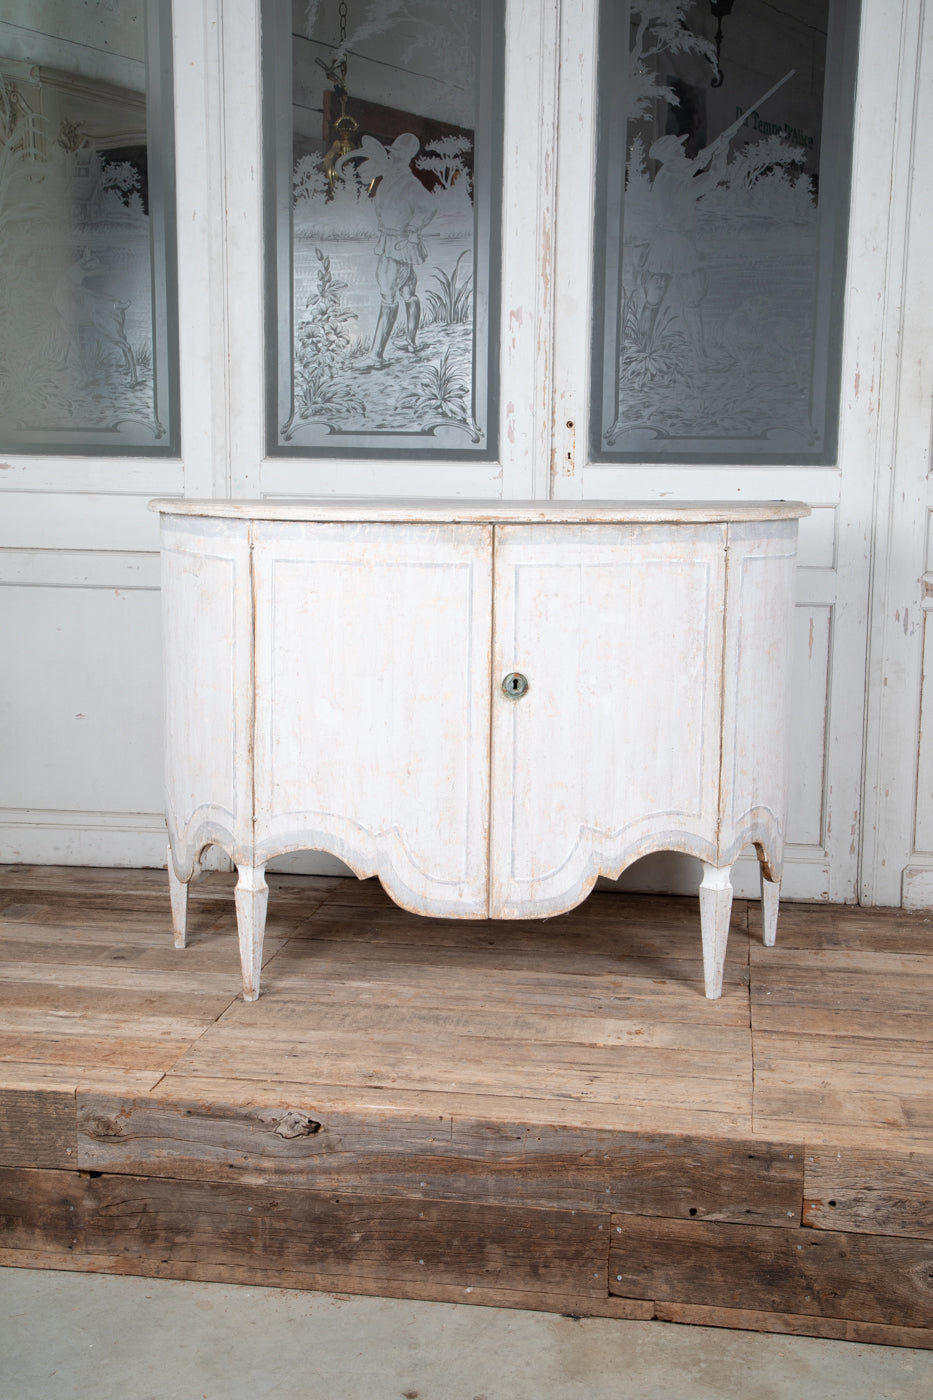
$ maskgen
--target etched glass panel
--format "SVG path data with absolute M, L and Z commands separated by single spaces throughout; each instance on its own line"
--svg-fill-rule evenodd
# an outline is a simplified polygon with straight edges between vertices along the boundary
M 295 455 L 488 458 L 496 455 L 497 363 L 496 323 L 501 163 L 503 0 L 292 0 L 266 0 L 263 11 L 269 226 L 267 284 L 268 450 Z
M 177 357 L 174 318 L 173 206 L 170 4 L 139 0 L 6 0 L 0 20 L 0 449 L 7 452 L 172 454 L 177 452 Z
M 600 119 L 596 211 L 596 266 L 591 451 L 597 461 L 817 463 L 835 460 L 858 3 L 839 0 L 603 0 L 600 19 L 599 92 Z

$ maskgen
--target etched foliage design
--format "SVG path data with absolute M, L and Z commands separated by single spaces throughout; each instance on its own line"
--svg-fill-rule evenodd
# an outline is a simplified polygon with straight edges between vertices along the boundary
M 124 50 L 117 72 L 139 78 L 135 88 L 114 84 L 114 55 L 95 48 L 94 12 L 101 6 L 90 5 L 85 35 L 74 72 L 67 67 L 72 43 L 58 35 L 35 35 L 37 63 L 3 55 L 18 50 L 6 24 L 0 23 L 0 434 L 8 449 L 113 450 L 158 444 L 168 430 L 157 407 L 153 358 L 153 281 L 146 152 L 145 47 L 141 6 L 109 6 L 104 17 L 116 30 L 113 47 Z M 99 57 L 99 79 L 87 73 Z
M 603 92 L 614 82 L 617 134 L 602 133 L 602 169 L 610 190 L 606 220 L 606 290 L 611 296 L 601 349 L 602 409 L 597 447 L 606 456 L 799 453 L 819 452 L 825 436 L 825 341 L 832 253 L 819 218 L 827 187 L 820 179 L 821 150 L 825 157 L 823 94 L 829 3 L 790 4 L 781 16 L 760 0 L 741 0 L 725 22 L 720 69 L 708 7 L 689 0 L 631 0 L 627 24 L 604 25 L 603 37 L 627 70 L 622 84 L 611 51 L 602 55 Z
M 290 399 L 280 399 L 280 441 L 291 445 L 350 442 L 361 447 L 432 444 L 442 449 L 484 445 L 484 325 L 477 325 L 476 63 L 478 3 L 444 6 L 425 0 L 353 0 L 344 41 L 329 49 L 335 5 L 316 4 L 305 7 L 305 42 L 292 40 L 296 95 L 320 109 L 313 84 L 336 80 L 326 98 L 356 114 L 353 147 L 334 156 L 326 121 L 320 132 L 302 130 L 299 117 L 294 130 L 291 191 L 292 377 Z

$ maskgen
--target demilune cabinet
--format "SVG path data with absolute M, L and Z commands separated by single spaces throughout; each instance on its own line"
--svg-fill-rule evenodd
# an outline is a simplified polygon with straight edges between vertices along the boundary
M 690 853 L 704 862 L 700 904 L 706 995 L 720 995 L 732 895 L 730 868 L 743 847 L 754 843 L 761 863 L 766 942 L 774 942 L 784 835 L 787 689 L 797 523 L 808 507 L 794 503 L 743 505 L 306 501 L 154 502 L 162 516 L 167 811 L 170 877 L 176 944 L 184 946 L 187 886 L 207 845 L 219 844 L 239 869 L 236 902 L 245 998 L 258 996 L 267 891 L 263 868 L 273 856 L 305 848 L 331 851 L 362 877 L 376 874 L 396 903 L 418 914 L 472 919 L 547 917 L 579 904 L 600 875 L 612 876 L 657 849 Z

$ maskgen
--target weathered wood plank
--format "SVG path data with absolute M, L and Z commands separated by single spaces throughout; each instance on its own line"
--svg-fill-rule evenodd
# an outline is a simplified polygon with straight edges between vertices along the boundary
M 360 1033 L 414 1033 L 425 1038 L 436 1029 L 495 1039 L 541 1039 L 575 1043 L 620 1044 L 669 1050 L 724 1051 L 747 1059 L 752 1048 L 747 1026 L 733 1026 L 728 1019 L 653 1019 L 645 1010 L 619 998 L 568 991 L 563 999 L 559 984 L 537 988 L 501 986 L 483 998 L 482 979 L 466 979 L 360 980 L 329 978 L 308 988 L 307 997 L 280 989 L 263 995 L 263 1006 L 251 1017 L 252 1005 L 232 1000 L 223 1017 L 223 1029 L 261 1038 L 267 1034 L 293 1040 L 325 1028 Z
M 360 1197 L 339 1198 L 321 1193 L 227 1184 L 19 1169 L 0 1169 L 0 1242 L 5 1248 L 109 1255 L 126 1252 L 148 1260 L 256 1267 L 311 1274 L 337 1288 L 344 1277 L 365 1279 L 378 1286 L 391 1281 L 562 1293 L 583 1297 L 605 1297 L 608 1216 L 458 1203 Z
M 0 1087 L 0 1166 L 75 1167 L 77 1158 L 75 1093 L 65 1090 Z
M 784 1034 L 759 1030 L 753 1033 L 757 1067 L 766 1067 L 809 1063 L 815 1060 L 832 1068 L 833 1073 L 850 1066 L 876 1066 L 883 1071 L 902 1070 L 910 1077 L 928 1076 L 933 1066 L 933 1031 L 926 1041 L 890 1038 L 876 1039 L 869 1036 L 821 1036 L 817 1038 L 801 1034 Z
M 8 1060 L 29 1064 L 31 1068 L 60 1066 L 69 1078 L 86 1074 L 92 1076 L 99 1071 L 126 1070 L 161 1076 L 179 1061 L 190 1043 L 190 1036 L 180 1040 L 168 1038 L 155 1044 L 151 1039 L 136 1040 L 129 1036 L 104 1040 L 97 1039 L 92 1032 L 83 1036 L 70 1035 L 30 1034 L 0 1035 L 0 1081 L 4 1078 L 3 1062 Z
M 419 1042 L 410 1038 L 370 1037 L 362 1046 L 358 1036 L 305 1032 L 300 1041 L 270 1034 L 260 1041 L 218 1024 L 177 1061 L 179 1071 L 195 1075 L 271 1079 L 282 1077 L 311 1084 L 321 1081 L 348 1085 L 455 1089 L 465 1092 L 515 1092 L 518 1083 L 533 1097 L 568 1096 L 591 1101 L 605 1100 L 736 1113 L 751 1113 L 751 1091 L 748 1061 L 738 1064 L 730 1052 L 631 1048 L 626 1046 L 551 1045 L 515 1040 L 468 1038 L 447 1043 L 434 1037 Z
M 861 1039 L 872 1038 L 880 1043 L 886 1040 L 912 1040 L 928 1044 L 930 1035 L 930 1019 L 928 1011 L 911 1013 L 867 1007 L 838 1010 L 816 1006 L 762 1005 L 752 1008 L 752 1024 L 754 1033 L 767 1032 L 778 1034 L 836 1037 L 848 1036 Z
M 65 897 L 50 899 L 45 896 L 34 898 L 18 891 L 0 907 L 0 927 L 6 936 L 18 936 L 17 924 L 50 928 L 69 927 L 79 936 L 82 930 L 96 942 L 105 930 L 121 932 L 124 937 L 148 933 L 172 940 L 172 930 L 170 908 L 167 898 L 132 896 L 102 896 L 91 898 Z M 200 931 L 218 925 L 228 913 L 227 900 L 205 899 L 192 906 L 192 926 Z
M 726 986 L 722 1000 L 708 1001 L 702 994 L 702 982 L 655 980 L 620 975 L 618 969 L 590 975 L 573 972 L 529 971 L 530 958 L 509 967 L 484 965 L 482 957 L 472 962 L 422 957 L 417 963 L 382 954 L 377 958 L 338 955 L 305 965 L 296 973 L 288 943 L 268 971 L 262 995 L 277 1005 L 331 998 L 343 1002 L 371 1000 L 391 1005 L 417 1002 L 442 1006 L 521 1008 L 588 1015 L 603 1012 L 637 1021 L 646 1029 L 669 1023 L 747 1031 L 749 1020 L 746 988 Z
M 753 977 L 757 980 L 762 968 L 793 967 L 807 970 L 812 974 L 827 971 L 837 974 L 864 974 L 885 977 L 892 973 L 933 977 L 933 941 L 929 954 L 867 951 L 849 948 L 811 948 L 783 947 L 779 940 L 773 947 L 766 947 L 753 941 L 749 942 L 749 957 Z
M 824 1125 L 802 1122 L 798 1117 L 789 1123 L 786 1118 L 771 1118 L 759 1115 L 755 1117 L 754 1134 L 756 1139 L 771 1141 L 786 1141 L 790 1129 L 802 1137 L 811 1151 L 816 1148 L 862 1148 L 873 1151 L 885 1151 L 894 1143 L 899 1151 L 926 1154 L 933 1152 L 933 1132 L 914 1132 L 872 1126 L 868 1124 L 832 1124 Z
M 876 1014 L 889 1018 L 921 1015 L 929 1009 L 933 986 L 933 978 L 920 975 L 913 969 L 868 974 L 836 969 L 822 969 L 817 977 L 811 967 L 786 965 L 764 968 L 756 965 L 750 988 L 753 1022 L 757 1008 L 812 1007 L 835 1012 L 858 1012 L 870 1025 Z
M 504 1093 L 471 1093 L 435 1086 L 429 1091 L 403 1086 L 345 1086 L 320 1080 L 311 1085 L 286 1079 L 273 1080 L 237 1078 L 236 1074 L 214 1077 L 191 1075 L 178 1067 L 166 1073 L 151 1092 L 152 1098 L 231 1104 L 262 1109 L 271 1105 L 313 1103 L 315 1111 L 379 1114 L 390 1111 L 419 1116 L 472 1118 L 507 1125 L 517 1122 L 533 1126 L 556 1126 L 624 1132 L 643 1132 L 723 1139 L 752 1137 L 751 1115 L 709 1112 L 616 1100 L 592 1103 L 569 1097 L 538 1098 L 524 1095 L 518 1080 Z M 782 1148 L 788 1137 L 767 1139 Z
M 194 978 L 186 985 L 177 975 L 167 985 L 159 978 L 144 974 L 136 977 L 118 974 L 109 978 L 103 975 L 80 979 L 23 981 L 0 979 L 0 1016 L 5 1027 L 19 1015 L 46 1017 L 57 1023 L 66 1017 L 104 1016 L 121 1019 L 124 1023 L 145 1021 L 161 1016 L 207 1026 L 219 1018 L 237 996 L 237 991 L 217 987 L 217 979 L 210 979 L 205 987 L 203 978 Z
M 380 1286 L 381 1296 L 563 1313 L 569 1317 L 600 1317 L 633 1320 L 652 1320 L 740 1329 L 785 1335 L 802 1335 L 870 1344 L 933 1350 L 933 1329 L 881 1325 L 810 1316 L 801 1316 L 614 1297 L 581 1297 L 566 1293 L 532 1292 L 427 1283 L 422 1285 L 387 1281 Z M 0 1266 L 35 1268 L 225 1283 L 351 1294 L 372 1294 L 372 1280 L 343 1277 L 336 1286 L 332 1277 L 278 1270 L 134 1258 L 125 1254 L 93 1255 L 0 1249 Z
M 192 987 L 211 985 L 207 978 L 213 978 L 214 987 L 226 986 L 232 975 L 239 976 L 233 965 L 237 960 L 236 944 L 226 938 L 196 937 L 184 950 L 178 950 L 163 936 L 149 940 L 129 941 L 124 937 L 110 941 L 89 942 L 66 937 L 37 940 L 4 938 L 0 946 L 3 956 L 0 974 L 6 981 L 53 982 L 117 985 L 120 971 L 137 986 L 141 982 L 140 974 L 158 973 L 158 985 L 171 988 L 178 979 Z M 271 958 L 283 944 L 273 937 L 264 947 L 264 958 Z
M 782 905 L 778 942 L 784 948 L 835 948 L 874 952 L 930 954 L 933 949 L 933 914 L 927 911 L 917 912 L 886 908 L 863 908 L 850 905 L 786 902 Z M 748 910 L 749 931 L 753 942 L 761 939 L 760 904 L 749 901 Z
M 362 943 L 349 948 L 339 943 L 309 945 L 290 939 L 267 967 L 262 992 L 283 1001 L 313 995 L 315 986 L 339 982 L 355 987 L 377 981 L 448 988 L 446 996 L 480 994 L 485 985 L 487 1001 L 522 995 L 580 998 L 587 1009 L 599 998 L 609 999 L 617 1011 L 629 1005 L 633 1013 L 650 1019 L 745 1027 L 749 1025 L 748 995 L 744 968 L 734 977 L 727 967 L 722 1001 L 706 1001 L 701 979 L 690 980 L 681 964 L 676 976 L 631 976 L 624 960 L 587 955 L 543 958 L 533 953 L 507 953 L 477 949 L 454 950 L 421 946 L 405 949 Z
M 60 1252 L 0 1249 L 0 1266 L 51 1269 L 258 1286 L 343 1294 L 374 1294 L 372 1279 L 341 1275 L 337 1283 L 332 1275 L 264 1268 L 259 1264 L 248 1266 L 202 1264 L 193 1261 L 141 1259 L 123 1253 L 78 1255 Z M 650 1320 L 655 1306 L 649 1302 L 611 1297 L 546 1291 L 542 1287 L 532 1290 L 450 1285 L 420 1279 L 413 1282 L 394 1280 L 381 1280 L 378 1296 L 543 1311 L 563 1314 L 570 1320 L 587 1316 L 634 1320 Z
M 610 1258 L 610 1290 L 620 1295 L 735 1309 L 744 1307 L 771 1313 L 824 1316 L 885 1325 L 926 1327 L 933 1316 L 933 1245 L 930 1241 L 817 1230 L 674 1221 L 615 1215 L 612 1222 Z
M 133 1016 L 84 1014 L 25 1008 L 5 1011 L 0 1032 L 0 1062 L 7 1060 L 20 1063 L 118 1067 L 133 1070 L 167 1070 L 179 1059 L 210 1023 L 208 1019 L 171 1016 Z
M 933 1239 L 933 1153 L 871 1152 L 843 1149 L 835 1151 L 816 1150 L 806 1153 L 804 1173 L 804 1224 L 815 1228 Z
M 653 912 L 640 906 L 610 903 L 597 914 L 590 911 L 589 902 L 547 920 L 461 920 L 437 918 L 425 920 L 393 905 L 362 908 L 339 903 L 333 895 L 295 934 L 311 941 L 322 939 L 456 947 L 530 948 L 561 955 L 572 952 L 646 958 L 696 959 L 700 931 L 699 910 L 695 901 L 680 901 L 675 909 Z M 743 912 L 734 905 L 727 961 L 743 965 L 748 964 L 748 940 Z
M 929 1087 L 933 1079 L 933 1046 L 927 1041 L 835 1036 L 787 1036 L 759 1032 L 755 1034 L 755 1083 L 754 1094 L 756 1123 L 794 1120 L 803 1136 L 851 1127 L 907 1134 L 912 1137 L 933 1134 L 933 1108 Z
M 113 891 L 121 895 L 125 892 L 157 894 L 165 890 L 165 872 L 157 869 L 147 869 L 38 865 L 11 863 L 0 865 L 0 892 L 17 891 L 59 891 L 75 893 L 90 890 Z
M 130 1097 L 145 1094 L 154 1089 L 164 1077 L 160 1071 L 139 1071 L 105 1067 L 96 1063 L 89 1066 L 67 1066 L 29 1062 L 1 1061 L 0 1066 L 0 1086 L 6 1089 L 28 1090 L 38 1092 L 57 1091 L 67 1093 L 72 1099 L 79 1090 Z
M 641 1051 L 690 1050 L 697 1058 L 696 1076 L 704 1075 L 708 1066 L 707 1056 L 733 1055 L 737 1066 L 747 1066 L 751 1055 L 751 1033 L 745 1028 L 679 1023 L 646 1024 L 644 1017 L 633 1022 L 624 1005 L 587 1006 L 583 998 L 579 1006 L 544 1005 L 532 998 L 488 995 L 483 1001 L 478 987 L 462 990 L 455 984 L 421 989 L 421 996 L 413 987 L 381 988 L 377 997 L 355 986 L 352 999 L 333 982 L 328 1000 L 269 998 L 269 1004 L 253 1017 L 254 1005 L 230 998 L 221 1027 L 249 1038 L 286 1037 L 293 1044 L 325 1034 L 366 1039 L 410 1037 L 414 1040 L 462 1039 L 604 1047 L 625 1046 Z
M 168 897 L 167 875 L 165 869 L 118 868 L 0 864 L 0 892 L 17 891 L 50 895 L 55 894 L 71 898 L 77 895 L 114 896 L 121 899 L 126 895 L 150 895 L 165 901 Z M 336 889 L 357 882 L 346 877 L 334 876 L 310 876 L 270 873 L 267 878 L 270 889 L 279 897 L 323 899 Z M 231 903 L 237 877 L 235 872 L 207 871 L 191 882 L 190 895 L 193 899 L 205 896 L 227 898 Z
M 186 952 L 190 950 L 175 950 L 171 936 L 162 925 L 141 929 L 130 920 L 107 927 L 92 922 L 73 924 L 34 922 L 24 919 L 5 923 L 0 913 L 0 949 L 6 958 L 8 951 L 11 958 L 31 957 L 33 949 L 37 950 L 36 957 L 42 957 L 43 946 L 62 947 L 64 958 L 79 957 L 85 948 L 91 958 L 101 949 L 133 949 L 141 954 L 147 950 L 164 949 Z M 197 943 L 224 949 L 235 947 L 235 937 L 229 927 L 217 932 L 217 919 L 208 919 L 201 926 L 197 920 L 193 921 Z M 71 944 L 75 951 L 68 951 Z
M 709 1307 L 704 1305 L 657 1302 L 652 1315 L 659 1320 L 694 1325 L 703 1325 L 786 1335 L 800 1335 L 870 1344 L 933 1350 L 933 1329 L 908 1327 L 850 1321 L 833 1318 L 786 1314 L 740 1309 Z
M 800 1218 L 803 1188 L 802 1150 L 739 1143 L 516 1122 L 509 1124 L 450 1116 L 414 1115 L 368 1109 L 323 1112 L 306 1099 L 294 1106 L 246 1107 L 230 1104 L 81 1094 L 78 1100 L 78 1167 L 103 1171 L 229 1181 L 254 1181 L 329 1192 L 486 1202 L 589 1211 L 616 1210 L 647 1214 L 780 1224 Z
M 929 1091 L 905 1076 L 879 1074 L 873 1081 L 871 1075 L 842 1074 L 835 1084 L 826 1072 L 827 1066 L 813 1065 L 809 1076 L 802 1068 L 797 1074 L 789 1073 L 781 1084 L 777 1074 L 756 1085 L 757 1104 L 765 1115 L 777 1118 L 795 1117 L 802 1134 L 806 1135 L 808 1124 L 859 1126 L 904 1132 L 914 1136 L 933 1132 L 933 1105 Z

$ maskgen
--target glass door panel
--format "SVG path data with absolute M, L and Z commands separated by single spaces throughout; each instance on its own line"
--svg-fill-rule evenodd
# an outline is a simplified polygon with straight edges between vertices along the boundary
M 708 4 L 686 0 L 605 0 L 600 6 L 594 327 L 591 459 L 598 462 L 825 463 L 835 461 L 858 5 L 847 0 L 735 0 Z
M 5 452 L 175 455 L 178 451 L 177 336 L 175 326 L 174 213 L 170 6 L 166 0 L 124 0 L 76 5 L 65 0 L 11 0 L 0 19 L 0 449 Z
M 401 5 L 382 0 L 295 0 L 289 6 L 270 0 L 262 6 L 267 189 L 267 446 L 270 454 L 492 460 L 496 454 L 501 157 L 504 5 L 498 0 L 467 0 L 454 6 L 417 0 Z

